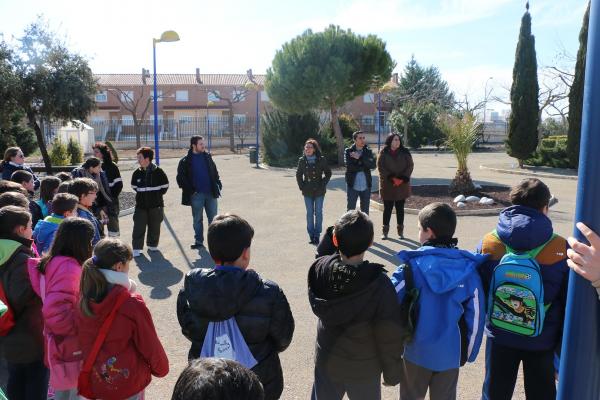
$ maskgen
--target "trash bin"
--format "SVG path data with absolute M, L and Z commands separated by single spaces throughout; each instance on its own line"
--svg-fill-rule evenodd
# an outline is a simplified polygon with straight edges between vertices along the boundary
M 250 163 L 252 164 L 256 164 L 258 161 L 258 157 L 257 148 L 253 146 L 249 147 L 249 155 Z

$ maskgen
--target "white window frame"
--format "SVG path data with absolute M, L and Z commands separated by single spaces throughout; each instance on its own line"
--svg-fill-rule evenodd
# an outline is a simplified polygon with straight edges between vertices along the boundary
M 238 102 L 243 102 L 246 100 L 247 96 L 247 91 L 243 90 L 245 89 L 234 88 L 233 90 L 232 88 L 232 99 L 236 98 L 239 92 L 240 96 Z
M 134 99 L 134 92 L 132 91 L 122 91 L 120 94 L 120 96 L 121 102 L 126 103 L 133 103 Z
M 134 120 L 132 115 L 122 115 L 121 120 L 121 125 L 124 126 L 134 126 Z
M 189 91 L 187 90 L 177 90 L 175 96 L 176 97 L 175 100 L 179 102 L 188 102 L 189 100 Z
M 264 90 L 262 90 L 260 95 L 262 103 L 263 102 L 270 102 L 270 99 L 267 92 Z
M 364 115 L 361 117 L 361 121 L 362 125 L 375 125 L 375 119 L 374 115 L 367 114 L 369 115 Z
M 363 102 L 369 104 L 371 104 L 375 102 L 375 97 L 374 93 L 365 93 L 363 96 Z
M 220 91 L 216 90 L 212 90 L 207 93 L 207 101 L 210 102 L 216 103 L 220 101 L 219 95 L 220 97 Z
M 95 101 L 98 103 L 106 103 L 108 100 L 108 94 L 107 90 L 103 90 L 98 92 L 97 92 L 95 96 Z

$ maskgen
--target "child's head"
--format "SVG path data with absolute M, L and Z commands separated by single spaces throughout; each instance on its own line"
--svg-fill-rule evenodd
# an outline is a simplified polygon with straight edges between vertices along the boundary
M 59 193 L 54 196 L 52 203 L 52 210 L 54 214 L 60 215 L 64 217 L 68 217 L 75 216 L 78 202 L 79 202 L 78 198 L 74 195 L 67 193 Z
M 95 157 L 90 157 L 83 163 L 82 167 L 90 173 L 93 174 L 99 174 L 101 171 L 101 160 Z
M 79 200 L 79 204 L 87 208 L 91 207 L 95 201 L 98 190 L 98 186 L 96 182 L 89 178 L 75 178 L 69 185 L 68 192 L 76 196 Z
M 261 382 L 256 374 L 239 363 L 232 360 L 216 358 L 203 358 L 192 360 L 179 377 L 175 386 L 171 400 L 215 399 L 227 399 L 260 400 L 264 399 L 264 391 Z
M 245 268 L 249 265 L 250 257 L 250 247 L 254 234 L 254 230 L 247 221 L 237 215 L 229 214 L 223 214 L 215 217 L 208 228 L 207 239 L 210 254 L 216 264 L 232 264 L 240 267 Z
M 0 194 L 0 208 L 10 205 L 16 206 L 28 210 L 29 208 L 29 200 L 24 194 L 16 192 L 8 192 Z
M 131 247 L 118 239 L 112 238 L 106 238 L 99 241 L 94 248 L 92 257 L 87 260 L 83 265 L 80 286 L 80 307 L 84 315 L 90 316 L 94 315 L 89 305 L 90 301 L 98 302 L 107 294 L 109 287 L 107 280 L 100 271 L 102 269 L 128 273 L 129 268 L 129 264 L 133 257 L 133 253 Z
M 142 147 L 137 150 L 137 158 L 139 165 L 143 168 L 147 168 L 150 164 L 152 161 L 154 155 L 154 151 L 151 148 L 147 147 Z
M 68 180 L 70 181 L 62 181 L 57 190 L 57 194 L 62 193 L 68 193 L 69 191 L 70 184 L 72 183 L 72 180 Z
M 450 239 L 453 237 L 456 227 L 457 221 L 456 214 L 448 204 L 438 202 L 434 202 L 424 207 L 418 214 L 419 238 L 419 242 L 422 244 L 431 239 Z
M 15 238 L 15 236 L 26 239 L 31 239 L 32 235 L 31 218 L 31 214 L 26 210 L 20 207 L 14 206 L 7 206 L 0 209 L 0 239 L 8 239 Z
M 39 270 L 43 273 L 47 264 L 52 257 L 59 256 L 73 257 L 81 265 L 92 255 L 92 242 L 95 232 L 94 227 L 91 222 L 85 219 L 76 217 L 66 219 L 60 224 L 56 232 L 55 236 L 48 253 L 44 256 L 39 265 Z
M 24 170 L 18 170 L 13 172 L 11 176 L 12 181 L 19 184 L 29 192 L 34 192 L 35 188 L 34 179 L 33 175 L 29 172 Z
M 17 192 L 26 195 L 28 194 L 27 190 L 22 186 L 19 184 L 15 182 L 7 180 L 0 180 L 0 194 L 2 194 L 8 192 Z
M 373 224 L 368 215 L 358 210 L 353 210 L 346 213 L 334 224 L 334 241 L 340 253 L 348 258 L 363 254 L 372 245 L 374 234 Z
M 46 203 L 50 202 L 53 198 L 56 193 L 61 182 L 57 177 L 51 176 L 47 176 L 41 180 L 40 189 L 40 198 Z
M 19 147 L 10 147 L 5 150 L 3 161 L 6 162 L 12 162 L 16 164 L 21 165 L 24 163 L 24 155 L 23 153 Z
M 549 188 L 541 180 L 534 178 L 529 178 L 523 180 L 517 185 L 512 188 L 510 194 L 510 198 L 513 205 L 519 205 L 532 208 L 544 213 L 548 212 L 548 206 L 551 196 Z
M 55 175 L 61 182 L 67 182 L 72 180 L 73 179 L 71 175 L 69 173 L 65 172 L 60 172 Z

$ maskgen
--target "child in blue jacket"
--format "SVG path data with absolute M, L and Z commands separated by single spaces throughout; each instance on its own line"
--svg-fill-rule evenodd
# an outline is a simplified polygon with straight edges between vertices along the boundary
M 78 201 L 79 201 L 77 197 L 71 194 L 65 193 L 59 193 L 54 196 L 52 203 L 53 213 L 41 220 L 37 223 L 33 232 L 33 236 L 37 249 L 40 254 L 45 253 L 49 250 L 59 226 L 65 218 L 75 216 L 77 215 Z
M 418 311 L 412 338 L 405 346 L 403 375 L 400 384 L 400 400 L 422 400 L 429 389 L 431 400 L 455 399 L 459 370 L 467 361 L 472 362 L 476 359 L 482 339 L 485 314 L 485 302 L 482 285 L 477 268 L 487 257 L 456 248 L 457 240 L 452 238 L 456 227 L 456 216 L 451 207 L 443 203 L 432 203 L 419 212 L 419 241 L 423 246 L 415 251 L 401 251 L 398 255 L 403 264 L 393 274 L 392 281 L 396 289 L 398 299 L 402 304 L 408 291 L 414 288 L 419 292 L 415 305 Z

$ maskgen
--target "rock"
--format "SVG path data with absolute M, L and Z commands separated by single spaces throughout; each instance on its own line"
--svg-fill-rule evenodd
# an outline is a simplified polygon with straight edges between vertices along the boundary
M 457 202 L 456 206 L 459 208 L 463 208 L 467 206 L 466 205 L 464 202 Z
M 467 203 L 468 202 L 479 202 L 480 200 L 480 198 L 476 196 L 469 196 L 465 199 Z
M 467 199 L 466 198 L 465 196 L 461 194 L 456 197 L 455 198 L 453 201 L 454 203 L 463 202 Z
M 480 204 L 487 205 L 491 205 L 495 203 L 495 201 L 493 199 L 485 197 L 483 197 L 479 202 Z

